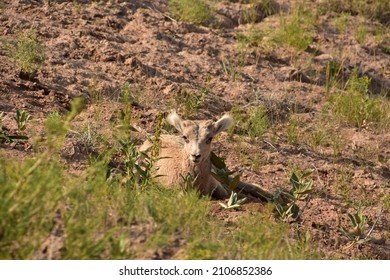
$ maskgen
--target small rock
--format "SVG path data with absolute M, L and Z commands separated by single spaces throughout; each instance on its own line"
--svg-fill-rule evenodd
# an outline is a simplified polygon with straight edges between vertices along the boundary
M 333 56 L 329 54 L 323 54 L 319 55 L 315 57 L 314 56 L 314 61 L 321 62 L 327 62 L 333 60 Z

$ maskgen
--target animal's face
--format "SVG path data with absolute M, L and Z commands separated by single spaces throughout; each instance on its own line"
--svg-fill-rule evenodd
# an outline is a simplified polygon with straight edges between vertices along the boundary
M 226 115 L 216 122 L 210 121 L 193 121 L 183 120 L 175 113 L 171 113 L 168 117 L 168 122 L 177 128 L 180 133 L 184 143 L 184 150 L 187 155 L 189 160 L 196 164 L 198 164 L 205 160 L 209 158 L 211 150 L 211 144 L 214 136 L 220 132 L 230 127 L 232 120 L 230 116 Z
M 213 125 L 212 121 L 202 122 L 184 121 L 182 124 L 183 128 L 181 132 L 184 143 L 184 148 L 190 160 L 195 163 L 198 163 L 209 157 L 211 150 L 211 143 L 213 138 L 215 134 Z

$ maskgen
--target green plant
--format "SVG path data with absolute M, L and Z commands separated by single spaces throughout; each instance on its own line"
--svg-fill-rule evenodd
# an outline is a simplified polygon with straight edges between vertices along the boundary
M 335 27 L 337 31 L 337 32 L 341 33 L 345 33 L 348 24 L 351 19 L 351 15 L 350 13 L 342 12 L 341 14 L 337 15 L 333 22 Z
M 194 190 L 194 183 L 195 179 L 192 175 L 192 174 L 189 173 L 185 176 L 181 175 L 183 182 L 180 186 L 184 192 L 188 192 L 189 191 Z
M 268 118 L 267 111 L 264 106 L 260 105 L 259 106 L 250 108 L 246 110 L 238 106 L 232 107 L 231 113 L 236 125 L 235 125 L 234 130 L 237 134 L 246 135 L 252 138 L 261 137 L 268 128 L 269 124 L 269 120 Z M 230 133 L 234 132 L 231 128 Z
M 340 91 L 333 95 L 329 99 L 333 113 L 341 120 L 349 124 L 360 128 L 364 126 L 369 126 L 371 125 L 378 128 L 385 128 L 389 125 L 390 117 L 389 112 L 390 104 L 386 97 L 378 96 L 374 97 L 369 94 L 368 88 L 371 80 L 367 76 L 359 77 L 358 72 L 355 70 L 347 82 L 345 91 Z
M 123 185 L 137 189 L 143 189 L 151 185 L 154 177 L 153 170 L 153 162 L 152 157 L 147 154 L 151 151 L 141 152 L 136 147 L 135 143 L 127 139 L 119 139 L 118 142 L 120 144 L 118 153 L 123 156 L 122 157 L 121 163 L 120 167 L 112 169 L 110 172 L 111 173 L 118 171 L 122 174 L 122 183 Z
M 4 113 L 0 111 L 0 140 L 2 140 L 6 142 L 12 142 L 15 140 L 25 140 L 29 139 L 29 137 L 25 135 L 21 134 L 9 135 L 3 128 L 2 121 L 3 123 Z M 17 113 L 15 118 L 14 118 L 18 125 L 19 130 L 21 131 L 25 130 L 28 120 L 31 116 L 26 112 L 17 110 Z
M 6 5 L 5 0 L 1 0 L 0 3 L 0 13 L 3 14 L 4 14 L 6 7 Z
M 292 189 L 289 191 L 283 190 L 279 190 L 274 196 L 272 200 L 275 206 L 276 212 L 279 219 L 286 222 L 291 218 L 297 220 L 302 212 L 296 202 L 305 198 L 308 194 L 312 192 L 313 188 L 313 180 L 306 178 L 311 175 L 311 171 L 307 172 L 304 172 L 298 176 L 294 171 L 290 178 L 290 182 L 292 185 Z
M 45 60 L 45 56 L 43 47 L 39 41 L 36 34 L 35 30 L 31 29 L 27 31 L 18 35 L 16 44 L 8 42 L 6 45 L 6 51 L 7 55 L 13 59 L 17 64 L 20 68 L 22 72 L 32 78 L 42 66 Z
M 240 24 L 244 24 L 248 23 L 253 24 L 257 22 L 263 18 L 265 16 L 271 15 L 271 14 L 275 13 L 277 9 L 274 1 L 270 0 L 249 0 L 244 2 L 250 5 L 244 6 L 243 14 L 243 18 Z
M 231 171 L 227 166 L 224 160 L 216 155 L 214 152 L 211 152 L 210 157 L 212 163 L 215 168 L 212 172 L 212 176 L 222 184 L 227 187 L 233 192 L 237 187 L 240 181 L 240 176 L 241 178 L 242 172 L 240 171 Z M 238 173 L 233 177 L 232 178 L 233 173 Z
M 384 198 L 384 205 L 385 209 L 390 210 L 390 195 L 386 195 Z
M 293 47 L 299 51 L 303 51 L 307 49 L 313 40 L 314 32 L 314 28 L 316 20 L 316 15 L 312 13 L 312 11 L 305 9 L 303 4 L 297 4 L 294 8 L 290 16 L 286 17 L 281 16 L 280 21 L 280 29 L 276 30 L 272 35 L 272 41 L 279 45 L 287 45 Z
M 350 196 L 351 192 L 351 188 L 350 186 L 352 181 L 353 175 L 353 171 L 349 168 L 343 167 L 341 168 L 336 170 L 335 175 L 335 180 L 334 184 L 336 189 L 339 193 L 347 202 L 351 202 Z
M 125 132 L 129 132 L 131 128 L 131 120 L 132 100 L 133 98 L 131 94 L 131 91 L 129 83 L 125 83 L 122 88 L 121 91 L 121 100 L 124 106 L 123 112 L 123 116 L 119 119 L 122 119 L 123 127 Z
M 382 45 L 384 46 L 380 46 L 381 50 L 386 54 L 390 55 L 390 46 L 388 46 Z
M 183 112 L 185 117 L 188 117 L 192 115 L 197 112 L 197 110 L 203 106 L 209 94 L 209 92 L 208 88 L 204 88 L 201 92 L 193 92 L 183 88 L 182 90 L 175 95 L 174 103 L 176 108 L 180 108 Z
M 50 154 L 55 155 L 59 151 L 63 144 L 66 135 L 69 130 L 71 123 L 76 116 L 84 109 L 85 104 L 85 100 L 82 98 L 74 98 L 71 103 L 71 110 L 66 116 L 61 116 L 58 112 L 54 112 L 49 114 L 45 121 L 46 137 L 45 146 L 50 152 Z
M 359 44 L 364 44 L 366 40 L 366 38 L 368 34 L 367 26 L 364 24 L 359 24 L 355 32 L 355 37 Z
M 80 13 L 82 11 L 82 7 L 81 2 L 80 4 L 77 0 L 73 0 L 72 2 L 74 7 L 75 12 Z
M 101 145 L 104 140 L 100 133 L 99 135 L 98 129 L 99 130 L 97 126 L 88 124 L 80 129 L 78 132 L 74 131 L 73 132 L 75 135 L 76 145 L 81 146 L 84 151 L 85 151 L 89 154 L 96 154 L 98 151 L 99 146 Z
M 88 91 L 89 95 L 94 102 L 100 102 L 103 96 L 103 91 L 99 86 L 98 80 L 98 76 L 94 74 L 88 86 Z
M 238 199 L 238 195 L 233 190 L 227 204 L 222 203 L 218 203 L 225 209 L 236 209 L 240 208 L 243 203 L 247 200 L 246 197 L 241 199 Z
M 326 70 L 326 95 L 330 97 L 331 91 L 331 89 L 337 87 L 341 81 L 343 72 L 343 65 L 337 62 L 337 61 L 332 60 L 327 63 Z
M 336 0 L 331 0 L 327 1 L 321 1 L 319 8 L 322 11 L 327 13 L 331 11 L 338 13 L 347 12 L 355 15 L 359 14 L 369 19 L 375 19 L 379 20 L 382 24 L 388 24 L 390 21 L 388 15 L 390 11 L 390 6 L 388 0 L 376 0 L 370 1 L 362 0 L 364 1 L 350 0 L 342 0 L 344 1 Z
M 225 75 L 230 78 L 233 82 L 240 78 L 240 72 L 236 69 L 238 69 L 238 67 L 237 63 L 229 59 L 223 59 L 221 62 L 222 68 Z
M 297 120 L 293 119 L 291 120 L 290 120 L 288 125 L 287 128 L 287 140 L 288 144 L 292 145 L 296 145 L 298 144 L 299 134 L 299 123 Z
M 237 35 L 237 39 L 236 39 L 239 45 L 239 49 L 243 50 L 249 47 L 255 47 L 255 48 L 263 46 L 263 40 L 265 36 L 266 36 L 268 32 L 258 28 L 250 27 L 249 31 L 243 32 L 239 32 Z
M 17 123 L 19 131 L 24 131 L 26 129 L 27 123 L 31 117 L 29 113 L 23 110 L 17 110 L 15 120 Z
M 182 21 L 195 23 L 198 24 L 203 24 L 209 21 L 213 16 L 213 9 L 203 0 L 170 0 L 168 5 L 169 9 L 173 16 L 177 18 Z
M 364 215 L 361 207 L 358 207 L 354 210 L 357 211 L 353 214 L 348 213 L 348 216 L 352 225 L 351 224 L 351 229 L 349 230 L 343 227 L 341 229 L 344 234 L 352 241 L 358 242 L 358 241 L 364 237 L 364 232 L 367 225 L 367 217 Z M 367 239 L 364 240 L 367 241 Z

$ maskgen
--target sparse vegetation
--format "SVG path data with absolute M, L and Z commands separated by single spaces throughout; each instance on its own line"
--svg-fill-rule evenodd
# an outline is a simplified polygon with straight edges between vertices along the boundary
M 330 97 L 330 102 L 333 113 L 342 121 L 354 126 L 361 128 L 364 126 L 374 126 L 382 129 L 388 127 L 389 123 L 389 109 L 390 105 L 388 100 L 384 97 L 370 95 L 368 88 L 370 83 L 370 79 L 367 76 L 359 77 L 358 72 L 355 70 L 347 83 L 345 91 L 340 91 Z
M 341 33 L 345 33 L 346 30 L 350 20 L 351 20 L 351 15 L 350 13 L 342 12 L 335 18 L 333 22 L 337 31 L 337 32 Z
M 23 110 L 17 110 L 16 113 L 15 121 L 17 122 L 18 127 L 19 131 L 24 131 L 26 129 L 27 123 L 31 117 L 29 113 Z
M 6 128 L 3 128 L 3 123 L 4 113 L 0 111 L 0 140 L 2 140 L 6 142 L 13 142 L 16 140 L 28 140 L 29 138 L 27 135 L 19 133 L 22 132 L 26 129 L 27 123 L 30 118 L 30 114 L 25 111 L 23 111 L 17 110 L 16 115 L 14 118 L 17 124 L 19 132 L 18 134 L 10 134 L 8 133 Z
M 148 174 L 149 166 L 139 162 L 140 154 L 131 141 L 120 140 L 120 150 L 116 151 L 106 146 L 107 152 L 91 161 L 85 171 L 77 178 L 69 175 L 58 158 L 49 156 L 47 151 L 30 158 L 23 163 L 9 161 L 1 156 L 0 178 L 1 186 L 0 221 L 2 237 L 0 241 L 0 257 L 8 259 L 24 259 L 41 258 L 44 246 L 54 246 L 44 241 L 55 236 L 58 248 L 54 253 L 50 247 L 51 257 L 66 259 L 134 258 L 146 250 L 170 246 L 173 238 L 178 235 L 187 241 L 184 258 L 297 258 L 314 258 L 315 254 L 302 249 L 288 238 L 287 228 L 262 218 L 247 217 L 254 220 L 249 228 L 244 226 L 247 222 L 238 221 L 241 234 L 236 236 L 247 236 L 243 239 L 239 238 L 234 242 L 223 242 L 231 238 L 220 221 L 209 215 L 210 202 L 207 197 L 200 198 L 197 192 L 187 189 L 184 196 L 179 194 L 180 190 L 165 190 L 152 183 Z M 49 140 L 65 134 L 71 121 L 81 109 L 75 101 L 71 114 L 63 117 L 58 114 L 52 114 L 47 121 L 46 135 Z M 133 236 L 127 231 L 146 236 L 146 242 L 133 247 Z M 118 169 L 112 169 L 108 163 L 115 158 L 118 151 L 121 163 Z M 244 252 L 242 248 L 251 240 L 258 245 Z M 228 248 L 220 247 L 224 243 L 229 243 Z M 259 240 L 258 235 L 261 231 L 264 237 Z M 154 234 L 148 235 L 148 230 Z M 242 200 L 235 203 L 241 204 Z M 261 249 L 264 244 L 268 245 Z
M 177 93 L 176 94 L 174 98 L 174 104 L 171 106 L 174 108 L 180 108 L 183 113 L 184 116 L 187 117 L 191 116 L 197 112 L 204 104 L 209 94 L 209 92 L 208 88 L 205 88 L 199 92 L 192 91 L 185 88 L 183 88 Z
M 353 177 L 353 173 L 350 168 L 346 167 L 336 170 L 335 175 L 335 184 L 334 182 L 335 187 L 338 192 L 338 194 L 342 196 L 346 202 L 350 203 L 352 202 L 351 197 L 351 193 L 352 191 L 350 187 L 352 182 Z
M 337 13 L 348 12 L 352 14 L 359 14 L 364 16 L 369 19 L 376 19 L 385 24 L 388 24 L 390 20 L 388 16 L 390 12 L 390 3 L 386 0 L 375 0 L 371 1 L 361 0 L 332 0 L 328 1 L 322 1 L 320 6 L 320 10 L 324 13 L 325 12 L 333 11 Z
M 234 61 L 230 59 L 223 59 L 221 62 L 222 68 L 225 75 L 230 78 L 233 82 L 240 78 L 240 73 L 238 64 Z
M 244 8 L 243 13 L 243 18 L 240 24 L 248 24 L 246 23 L 254 24 L 263 18 L 263 17 L 268 16 L 276 12 L 277 11 L 277 7 L 276 3 L 272 0 L 248 0 L 246 1 L 242 1 L 246 4 L 250 4 Z
M 278 28 L 266 26 L 260 27 L 253 27 L 249 29 L 249 31 L 239 33 L 237 39 L 240 48 L 244 49 L 248 47 L 254 48 L 258 48 L 266 52 L 272 51 L 275 47 L 284 46 L 288 46 L 299 52 L 307 49 L 313 40 L 314 33 L 317 20 L 316 15 L 304 8 L 304 4 L 297 3 L 289 14 L 280 14 L 279 24 Z
M 357 241 L 361 240 L 364 236 L 365 229 L 367 225 L 367 218 L 363 213 L 363 211 L 361 207 L 359 207 L 354 210 L 357 211 L 353 214 L 348 213 L 348 216 L 352 225 L 351 224 L 351 229 L 347 229 L 343 227 L 342 228 L 342 232 L 352 241 L 359 242 Z
M 291 219 L 296 221 L 299 218 L 303 211 L 297 204 L 297 201 L 307 198 L 308 194 L 313 191 L 313 180 L 307 178 L 311 175 L 312 171 L 307 172 L 303 172 L 297 175 L 295 172 L 291 173 L 290 182 L 292 185 L 292 190 L 288 191 L 282 189 L 275 193 L 271 201 L 274 203 L 275 208 L 277 216 L 279 219 L 285 222 L 290 221 Z
M 24 73 L 30 77 L 33 77 L 42 66 L 45 60 L 45 56 L 43 47 L 39 41 L 35 30 L 31 29 L 24 32 L 19 33 L 15 43 L 9 41 L 6 45 L 6 49 L 8 56 L 14 60 L 23 73 Z
M 361 23 L 357 28 L 355 32 L 355 36 L 357 41 L 361 44 L 364 44 L 366 40 L 368 33 L 368 31 L 366 25 L 363 23 Z
M 231 194 L 231 195 L 227 203 L 227 204 L 222 203 L 218 203 L 220 204 L 222 208 L 229 210 L 230 209 L 237 209 L 241 207 L 241 203 L 242 204 L 247 200 L 245 197 L 241 199 L 238 199 L 238 195 L 233 190 Z
M 206 1 L 202 0 L 169 0 L 169 7 L 170 11 L 174 17 L 182 21 L 195 23 L 200 24 L 205 23 L 211 19 L 213 15 L 213 11 L 211 7 L 207 3 Z
M 232 108 L 231 113 L 236 124 L 234 129 L 237 134 L 246 135 L 252 138 L 261 137 L 268 128 L 269 122 L 266 109 L 261 105 L 256 107 L 252 107 L 245 111 L 240 107 L 236 107 Z
M 299 121 L 294 119 L 290 119 L 287 129 L 287 142 L 291 145 L 297 145 L 299 142 Z
M 295 48 L 300 51 L 306 50 L 313 40 L 315 21 L 316 23 L 316 15 L 304 8 L 304 5 L 300 4 L 297 4 L 289 17 L 281 17 L 280 22 L 280 30 L 277 31 L 273 37 L 273 41 L 279 44 L 283 45 L 285 44 Z

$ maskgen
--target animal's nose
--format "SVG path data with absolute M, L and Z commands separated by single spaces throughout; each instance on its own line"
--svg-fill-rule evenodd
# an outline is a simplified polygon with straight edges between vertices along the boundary
M 191 155 L 194 160 L 199 160 L 201 156 L 200 154 L 193 154 Z

